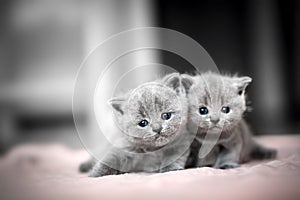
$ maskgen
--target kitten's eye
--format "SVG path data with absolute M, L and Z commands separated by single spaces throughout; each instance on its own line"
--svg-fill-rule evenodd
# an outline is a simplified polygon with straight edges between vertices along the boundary
M 221 112 L 226 113 L 226 114 L 230 112 L 230 108 L 226 106 L 224 106 L 221 108 Z
M 163 113 L 161 116 L 162 119 L 164 120 L 168 120 L 172 117 L 172 113 L 168 112 L 169 113 Z
M 208 114 L 208 111 L 207 107 L 201 107 L 200 109 L 199 107 L 199 112 L 201 115 L 205 115 Z
M 141 127 L 145 127 L 150 123 L 146 120 L 143 120 L 141 121 L 137 124 Z

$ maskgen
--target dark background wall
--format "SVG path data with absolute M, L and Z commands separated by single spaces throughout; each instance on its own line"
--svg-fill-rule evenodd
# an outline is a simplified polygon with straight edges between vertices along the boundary
M 299 132 L 300 120 L 300 82 L 298 77 L 300 76 L 299 56 L 300 54 L 299 48 L 300 39 L 296 36 L 300 34 L 299 2 L 292 0 L 265 0 L 261 1 L 257 0 L 249 0 L 239 1 L 235 0 L 189 1 L 178 1 L 167 0 L 163 1 L 157 1 L 157 5 L 159 12 L 159 26 L 176 30 L 190 36 L 203 46 L 211 56 L 219 68 L 220 72 L 227 73 L 237 73 L 241 75 L 247 75 L 253 77 L 253 82 L 248 90 L 249 96 L 253 110 L 247 117 L 256 133 L 261 134 L 272 134 L 295 133 Z M 173 57 L 166 55 L 165 59 L 168 64 L 175 65 L 179 62 Z

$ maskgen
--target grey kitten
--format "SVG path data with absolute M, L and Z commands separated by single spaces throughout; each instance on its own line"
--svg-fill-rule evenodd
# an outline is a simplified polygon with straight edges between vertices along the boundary
M 246 110 L 246 102 L 245 89 L 252 80 L 249 76 L 242 77 L 228 76 L 208 72 L 201 75 L 197 75 L 193 77 L 186 74 L 182 75 L 182 81 L 189 89 L 187 94 L 189 102 L 188 129 L 191 131 L 197 131 L 197 135 L 191 146 L 191 152 L 186 167 L 193 167 L 210 166 L 222 169 L 239 167 L 239 163 L 247 162 L 251 159 L 257 159 L 272 158 L 276 156 L 276 150 L 263 147 L 255 143 L 251 136 L 251 132 L 247 124 L 243 118 L 244 113 Z M 204 144 L 209 145 L 214 145 L 210 152 L 205 152 Z M 202 146 L 204 151 L 199 152 Z M 204 152 L 207 155 L 200 155 Z
M 90 176 L 97 177 L 106 175 L 119 174 L 127 172 L 164 172 L 172 170 L 179 170 L 184 169 L 187 158 L 189 154 L 189 146 L 192 140 L 186 129 L 187 112 L 188 108 L 185 92 L 181 84 L 181 76 L 177 73 L 173 73 L 158 81 L 144 84 L 123 96 L 114 98 L 109 101 L 114 111 L 117 123 L 122 133 L 121 135 L 124 144 L 122 149 L 113 149 L 100 161 L 96 161 L 92 159 L 84 163 L 80 167 L 80 171 L 85 172 L 91 169 Z

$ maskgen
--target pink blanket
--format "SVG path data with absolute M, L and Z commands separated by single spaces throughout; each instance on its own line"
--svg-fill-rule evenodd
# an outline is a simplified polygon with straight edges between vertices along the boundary
M 262 199 L 285 199 L 300 199 L 300 136 L 266 136 L 257 138 L 258 142 L 270 147 L 278 148 L 279 152 L 277 160 L 270 160 L 262 162 L 257 161 L 245 164 L 240 168 L 225 170 L 206 168 L 191 169 L 157 174 L 129 174 L 108 176 L 99 178 L 90 178 L 85 174 L 78 173 L 78 166 L 80 162 L 86 159 L 88 155 L 85 151 L 72 150 L 60 145 L 27 145 L 17 146 L 0 159 L 0 200 L 21 199 L 27 200 L 44 199 L 121 199 L 140 199 L 184 199 L 188 200 L 195 199 L 207 200 L 216 199 L 239 199 L 249 199 L 253 200 Z

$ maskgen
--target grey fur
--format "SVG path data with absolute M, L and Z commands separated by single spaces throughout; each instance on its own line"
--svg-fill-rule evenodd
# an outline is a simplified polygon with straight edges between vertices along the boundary
M 259 159 L 268 158 L 272 158 L 276 156 L 276 150 L 264 148 L 253 141 L 251 132 L 247 124 L 243 118 L 244 113 L 246 110 L 246 102 L 245 89 L 252 80 L 250 77 L 244 77 L 228 76 L 207 72 L 197 76 L 182 75 L 182 82 L 185 82 L 185 85 L 189 85 L 189 89 L 187 93 L 189 105 L 188 126 L 189 131 L 197 131 L 197 136 L 191 147 L 191 152 L 186 167 L 193 167 L 210 166 L 223 169 L 238 167 L 240 163 L 245 162 L 253 158 Z M 211 152 L 203 158 L 199 158 L 199 150 L 203 144 L 206 134 L 213 134 L 218 132 L 222 134 L 220 136 Z M 201 115 L 199 112 L 200 107 L 208 107 L 208 114 Z M 220 111 L 223 106 L 227 106 L 231 109 L 229 113 L 224 113 Z
M 144 84 L 123 96 L 114 98 L 109 101 L 114 111 L 117 123 L 123 134 L 124 149 L 119 150 L 115 149 L 109 152 L 102 160 L 97 162 L 91 159 L 80 166 L 80 171 L 84 172 L 91 169 L 90 176 L 95 177 L 114 174 L 118 174 L 126 172 L 164 172 L 172 170 L 177 170 L 184 169 L 187 158 L 189 154 L 189 140 L 190 136 L 186 128 L 187 113 L 188 107 L 185 92 L 181 85 L 181 76 L 177 73 L 173 73 L 155 82 Z M 137 125 L 143 119 L 149 120 L 149 125 L 143 128 Z M 172 117 L 168 120 L 163 120 L 161 115 L 167 112 L 172 113 Z M 167 160 L 174 160 L 175 162 L 166 164 Z M 135 153 L 140 153 L 137 157 Z M 165 150 L 160 151 L 161 147 Z M 113 166 L 117 166 L 115 170 Z

